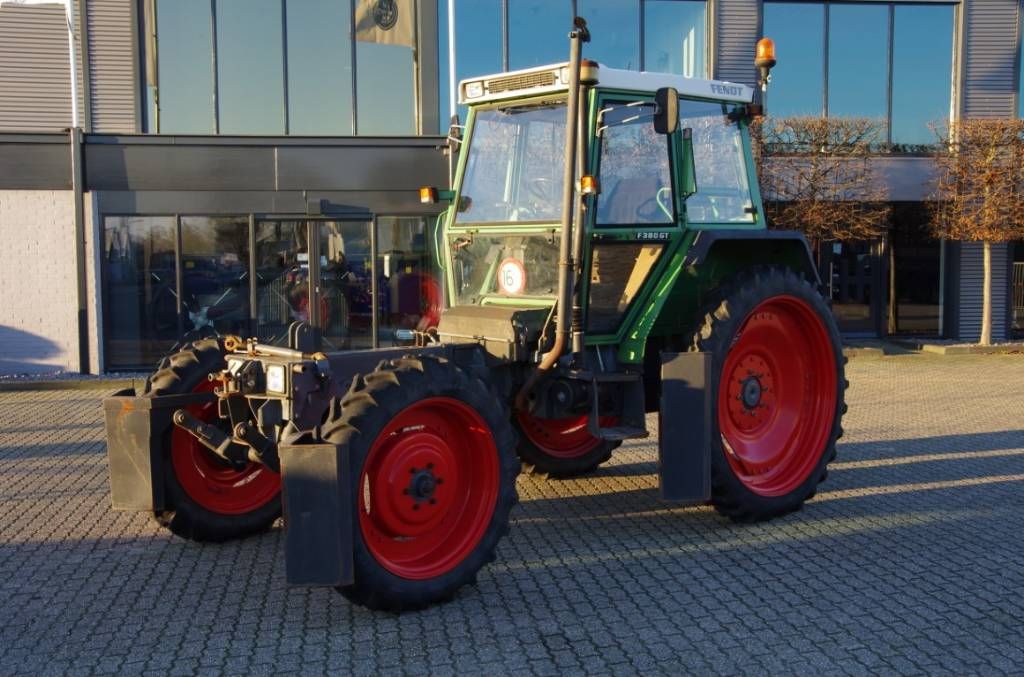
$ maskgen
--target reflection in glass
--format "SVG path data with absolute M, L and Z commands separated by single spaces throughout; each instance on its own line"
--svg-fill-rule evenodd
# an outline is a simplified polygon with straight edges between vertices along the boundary
M 597 224 L 602 225 L 618 225 L 671 223 L 675 221 L 669 162 L 669 136 L 656 134 L 652 123 L 653 103 L 642 107 L 627 106 L 625 101 L 605 103 L 601 123 L 604 128 L 601 134 L 600 173 L 602 193 L 597 200 Z
M 484 110 L 476 113 L 470 142 L 461 197 L 464 206 L 456 216 L 459 223 L 538 221 L 551 222 L 559 220 L 563 179 L 562 165 L 565 143 L 565 104 L 549 106 L 537 106 Z
M 753 222 L 754 216 L 747 171 L 746 158 L 740 125 L 726 117 L 729 110 L 726 104 L 694 101 L 683 99 L 680 103 L 680 128 L 692 128 L 697 192 L 686 199 L 686 213 L 689 221 L 695 223 L 720 223 Z
M 104 218 L 102 263 L 105 360 L 107 369 L 151 369 L 175 344 L 179 335 L 175 263 L 175 219 L 171 217 L 129 217 L 115 216 Z
M 182 317 L 185 336 L 192 337 L 229 334 L 249 335 L 249 263 L 248 220 L 231 217 L 182 217 Z
M 936 135 L 928 128 L 928 124 L 948 119 L 950 112 L 953 22 L 953 7 L 948 5 L 922 6 L 908 6 L 896 5 L 894 14 L 892 110 L 892 142 L 899 144 L 931 144 L 936 142 Z
M 282 6 L 280 0 L 217 0 L 217 39 L 218 101 L 220 134 L 281 134 L 285 133 L 282 34 Z
M 306 221 L 267 221 L 256 223 L 256 268 L 254 277 L 256 282 L 256 336 L 260 342 L 276 345 L 287 345 L 287 328 L 294 321 L 308 321 L 309 299 L 309 274 Z
M 572 26 L 572 3 L 567 0 L 508 0 L 509 24 L 508 40 L 510 69 L 515 70 L 534 66 L 569 61 L 569 43 L 566 37 Z
M 356 45 L 357 79 L 358 134 L 363 135 L 410 135 L 415 133 L 414 68 L 413 50 L 410 46 L 380 44 L 358 41 Z
M 776 43 L 779 62 L 773 69 L 768 103 L 771 115 L 778 117 L 798 115 L 821 115 L 824 109 L 824 8 L 821 4 L 801 3 L 772 3 L 764 3 L 764 35 L 773 39 Z
M 644 4 L 644 71 L 677 73 L 689 77 L 704 78 L 706 74 L 704 61 L 706 24 L 705 17 L 705 2 L 701 0 L 647 0 Z
M 287 24 L 289 133 L 316 135 L 348 135 L 352 133 L 351 41 L 349 36 L 351 16 L 351 3 L 333 0 L 287 0 Z
M 374 273 L 371 259 L 370 222 L 329 221 L 311 224 L 317 229 L 319 241 L 320 293 L 319 308 L 324 350 L 361 349 L 372 347 L 373 308 L 371 278 Z
M 502 70 L 502 26 L 501 3 L 494 0 L 455 0 L 456 61 L 456 81 L 473 76 L 495 73 Z M 453 112 L 449 110 L 449 55 L 447 1 L 439 1 L 439 28 L 440 122 L 441 132 L 447 131 L 449 121 Z M 460 118 L 465 124 L 466 114 L 464 105 L 459 112 Z
M 214 133 L 212 55 L 213 46 L 212 35 L 211 9 L 209 0 L 159 0 L 156 4 L 156 22 L 159 41 L 158 80 L 158 121 L 151 122 L 152 130 L 162 133 Z
M 414 329 L 422 331 L 437 325 L 442 307 L 442 281 L 432 265 L 432 238 L 428 236 L 427 220 L 420 217 L 377 217 L 378 271 L 378 301 L 380 329 L 380 345 L 387 346 L 395 342 L 395 329 Z
M 855 116 L 885 119 L 887 112 L 889 6 L 831 4 L 829 11 L 829 44 L 828 111 L 829 116 Z M 772 92 L 773 102 L 782 99 L 781 93 Z M 784 57 L 779 53 L 780 64 Z
M 499 296 L 519 295 L 552 298 L 557 288 L 559 241 L 547 235 L 470 235 L 450 234 L 449 245 L 453 251 L 453 272 L 459 305 L 471 305 L 486 303 L 487 299 Z
M 578 0 L 578 14 L 586 18 L 593 40 L 585 48 L 587 58 L 596 60 L 604 65 L 616 68 L 639 70 L 639 45 L 640 31 L 639 0 Z

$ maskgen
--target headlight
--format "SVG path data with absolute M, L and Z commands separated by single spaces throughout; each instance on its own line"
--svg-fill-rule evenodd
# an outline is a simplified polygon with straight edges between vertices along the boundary
M 469 82 L 464 85 L 464 93 L 466 98 L 477 98 L 483 96 L 484 92 L 483 81 L 472 81 L 474 82 Z
M 266 375 L 267 392 L 285 393 L 285 367 L 282 365 L 272 365 L 267 367 Z

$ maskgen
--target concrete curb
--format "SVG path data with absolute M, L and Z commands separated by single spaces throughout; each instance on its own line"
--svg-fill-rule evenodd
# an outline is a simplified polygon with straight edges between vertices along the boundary
M 144 376 L 136 379 L 127 379 L 123 378 L 111 379 L 98 378 L 94 379 L 53 379 L 49 380 L 17 379 L 0 381 L 0 392 L 52 391 L 57 390 L 108 390 L 112 392 L 126 388 L 139 387 L 145 382 Z
M 848 358 L 869 357 L 884 357 L 886 353 L 882 348 L 858 346 L 844 346 L 842 351 L 844 356 Z
M 892 343 L 924 353 L 950 356 L 963 355 L 994 355 L 1024 353 L 1024 343 L 1019 342 L 1003 343 L 989 346 L 969 345 L 951 345 L 904 339 L 889 339 Z

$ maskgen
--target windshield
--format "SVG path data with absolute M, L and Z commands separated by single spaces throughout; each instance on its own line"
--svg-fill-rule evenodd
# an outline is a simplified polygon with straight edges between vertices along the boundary
M 476 112 L 461 191 L 462 205 L 456 219 L 458 223 L 556 222 L 560 220 L 565 144 L 565 103 L 553 105 L 483 110 Z

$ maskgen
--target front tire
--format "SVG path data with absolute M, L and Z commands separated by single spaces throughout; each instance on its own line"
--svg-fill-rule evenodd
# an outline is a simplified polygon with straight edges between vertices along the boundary
M 157 522 L 181 538 L 203 542 L 222 542 L 265 532 L 281 514 L 280 476 L 261 464 L 251 463 L 241 470 L 234 469 L 202 445 L 187 431 L 173 425 L 163 440 L 165 510 L 153 514 Z M 206 392 L 212 391 L 215 384 L 207 376 L 225 369 L 224 349 L 217 339 L 205 339 L 190 344 L 162 361 L 158 369 L 146 382 L 143 397 Z M 187 406 L 189 412 L 204 422 L 228 426 L 218 418 L 216 402 Z
M 430 357 L 386 361 L 364 378 L 356 377 L 348 394 L 342 400 L 333 400 L 321 432 L 327 442 L 346 445 L 350 456 L 352 485 L 348 500 L 354 501 L 354 584 L 338 588 L 347 599 L 372 609 L 394 611 L 416 609 L 451 598 L 461 586 L 474 582 L 479 568 L 495 559 L 495 548 L 508 529 L 509 512 L 517 500 L 515 481 L 519 468 L 515 453 L 515 435 L 511 427 L 506 404 L 478 378 L 472 377 L 450 361 Z
M 827 465 L 835 456 L 835 443 L 842 434 L 841 419 L 845 411 L 844 394 L 846 384 L 841 342 L 835 321 L 825 300 L 811 283 L 786 268 L 768 268 L 742 273 L 726 286 L 705 315 L 702 327 L 694 337 L 693 348 L 712 355 L 711 397 L 716 410 L 712 423 L 712 503 L 719 512 L 737 521 L 761 521 L 797 510 L 812 496 L 827 474 Z

